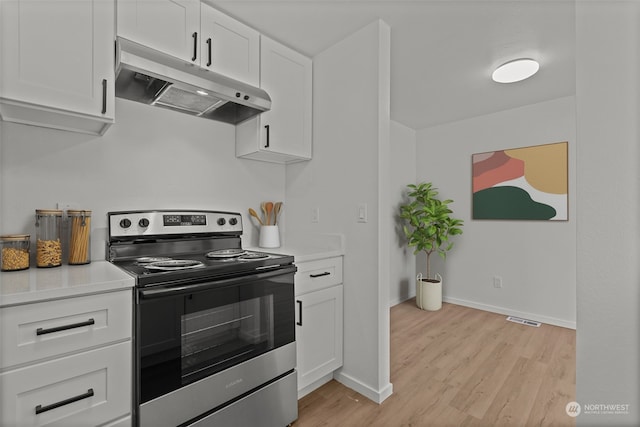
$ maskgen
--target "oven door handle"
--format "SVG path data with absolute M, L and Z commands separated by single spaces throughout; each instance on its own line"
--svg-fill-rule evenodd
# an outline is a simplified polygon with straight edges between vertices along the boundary
M 284 267 L 280 266 L 273 266 L 278 269 L 267 271 L 263 270 L 259 273 L 243 276 L 194 284 L 178 286 L 162 286 L 145 289 L 140 290 L 139 296 L 143 299 L 152 299 L 191 293 L 233 285 L 245 282 L 250 282 L 269 278 L 296 272 L 298 268 L 294 265 Z

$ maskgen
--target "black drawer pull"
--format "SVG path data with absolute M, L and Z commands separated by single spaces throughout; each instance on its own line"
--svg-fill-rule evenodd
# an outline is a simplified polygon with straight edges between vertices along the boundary
M 322 272 L 324 273 L 314 274 L 310 274 L 311 279 L 312 278 L 316 278 L 329 275 L 332 273 L 328 272 Z
M 264 127 L 266 130 L 266 142 L 264 146 L 264 148 L 269 148 L 270 146 L 270 125 L 265 125 Z
M 95 324 L 95 319 L 91 318 L 86 321 L 72 324 L 55 327 L 46 329 L 40 328 L 36 329 L 36 335 L 41 335 L 58 332 L 60 331 L 87 326 Z
M 213 65 L 212 64 L 212 38 L 208 38 L 206 42 L 208 46 L 208 61 L 206 65 L 209 66 Z
M 102 114 L 106 114 L 107 110 L 107 80 L 103 78 L 102 83 L 103 94 L 102 107 Z
M 299 326 L 302 326 L 302 301 L 298 300 L 295 302 L 297 302 L 299 310 L 299 321 L 295 323 Z
M 87 392 L 77 396 L 69 398 L 53 404 L 45 406 L 39 405 L 35 406 L 35 414 L 38 414 L 55 409 L 72 403 L 94 396 L 94 390 L 89 388 Z

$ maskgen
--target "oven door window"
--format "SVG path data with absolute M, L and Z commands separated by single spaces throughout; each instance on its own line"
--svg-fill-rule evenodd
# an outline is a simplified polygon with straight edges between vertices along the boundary
M 223 306 L 186 313 L 181 316 L 181 372 L 183 383 L 188 383 L 230 366 L 274 348 L 274 330 L 273 295 L 266 295 L 223 305 Z M 187 300 L 187 306 L 194 300 L 192 295 Z
M 140 370 L 140 403 L 145 402 L 216 373 L 276 348 L 294 341 L 295 333 L 293 294 L 293 273 L 204 291 L 146 300 L 142 299 L 138 309 L 139 326 L 138 335 L 138 362 Z

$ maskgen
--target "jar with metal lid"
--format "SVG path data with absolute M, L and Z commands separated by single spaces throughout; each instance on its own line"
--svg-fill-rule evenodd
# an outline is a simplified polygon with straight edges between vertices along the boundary
M 0 271 L 15 271 L 28 269 L 30 266 L 30 235 L 21 234 L 19 235 L 6 235 L 0 236 Z
M 72 265 L 77 264 L 87 264 L 91 262 L 91 254 L 90 252 L 91 238 L 90 234 L 91 230 L 91 210 L 67 210 L 69 237 L 69 246 L 68 263 Z
M 41 209 L 36 211 L 36 261 L 37 267 L 56 267 L 62 264 L 61 226 L 62 218 L 62 210 L 53 210 Z

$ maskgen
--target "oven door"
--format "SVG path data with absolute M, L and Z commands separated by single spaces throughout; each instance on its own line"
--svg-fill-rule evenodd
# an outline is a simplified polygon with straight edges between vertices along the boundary
M 233 389 L 242 394 L 295 368 L 295 327 L 294 280 L 295 266 L 288 266 L 241 277 L 176 286 L 161 286 L 139 290 L 136 311 L 136 324 L 137 406 L 142 406 L 148 402 L 157 407 L 168 406 L 168 410 L 175 411 L 174 403 L 184 403 L 188 406 L 201 396 L 188 396 L 188 392 L 199 394 L 206 389 L 215 392 L 206 411 L 222 403 L 214 398 L 235 398 Z M 284 364 L 269 362 L 272 352 L 275 356 L 282 347 L 287 347 L 287 354 L 293 352 L 293 359 Z M 206 385 L 207 379 L 221 376 L 220 385 Z M 242 374 L 228 373 L 233 366 L 244 366 Z M 181 423 L 202 414 L 182 415 Z M 254 358 L 259 369 L 246 365 Z M 272 364 L 275 370 L 270 374 L 263 372 Z M 170 396 L 173 401 L 162 402 L 162 396 Z M 255 375 L 251 374 L 251 370 L 260 371 Z M 245 373 L 255 378 L 244 378 Z

